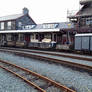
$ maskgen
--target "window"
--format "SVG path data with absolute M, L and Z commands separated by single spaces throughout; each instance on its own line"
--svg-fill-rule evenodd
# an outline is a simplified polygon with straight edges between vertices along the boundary
M 4 22 L 1 22 L 1 30 L 4 30 Z
M 12 41 L 12 35 L 11 34 L 7 34 L 7 41 Z
M 49 39 L 51 39 L 51 34 L 46 34 L 45 33 L 44 38 Z
M 10 20 L 7 24 L 7 29 L 11 29 L 11 22 Z
M 24 41 L 24 34 L 19 34 L 19 38 L 18 41 Z
M 36 39 L 40 38 L 39 37 L 37 33 L 36 35 Z
M 14 30 L 15 30 L 16 26 L 15 28 L 15 21 L 12 21 L 11 24 L 11 29 Z
M 18 25 L 20 27 L 22 27 L 22 22 L 19 22 Z
M 36 39 L 34 37 L 34 34 L 32 34 L 30 38 L 32 39 Z
M 92 26 L 92 17 L 88 18 L 86 18 L 86 25 L 88 26 Z

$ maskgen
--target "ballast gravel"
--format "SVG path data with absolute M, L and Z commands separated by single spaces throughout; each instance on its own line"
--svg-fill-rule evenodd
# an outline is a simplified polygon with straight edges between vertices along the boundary
M 42 56 L 51 58 L 55 58 L 55 59 L 67 61 L 77 63 L 86 65 L 91 66 L 92 66 L 92 62 L 91 61 L 83 60 L 74 59 L 66 57 L 58 56 L 49 55 L 45 54 L 36 53 L 30 52 L 23 52 L 23 53 L 27 54 L 25 53 L 29 54 Z M 22 52 L 20 51 L 15 51 L 18 52 Z M 40 52 L 42 52 L 41 50 Z M 51 53 L 50 51 L 49 53 Z M 30 50 L 29 49 L 29 51 L 30 51 Z M 82 57 L 83 57 L 83 56 L 82 55 Z M 90 56 L 89 55 L 89 57 L 90 57 Z M 91 58 L 92 58 L 92 57 L 91 56 Z
M 23 52 L 23 53 L 27 54 L 25 53 L 29 54 L 42 56 L 51 58 L 55 58 L 55 59 L 67 61 L 81 64 L 85 65 L 92 66 L 92 62 L 91 61 L 83 60 L 74 59 L 66 57 L 58 56 L 49 55 L 45 54 L 36 53 L 30 52 Z M 17 52 L 21 52 L 22 51 L 15 51 Z M 42 52 L 41 50 L 40 52 Z M 29 51 L 30 51 L 30 50 L 29 49 Z M 50 51 L 50 53 L 51 53 L 51 52 Z M 82 55 L 82 57 L 83 57 L 83 56 Z M 92 58 L 92 57 L 91 56 L 91 58 Z
M 41 61 L 33 59 L 26 58 L 14 55 L 10 53 L 8 53 L 0 52 L 0 58 L 2 58 L 4 60 L 8 60 L 8 61 L 19 65 L 26 68 L 31 69 L 31 70 L 39 73 L 52 79 L 56 81 L 62 83 L 60 84 L 66 85 L 66 86 L 76 90 L 78 92 L 88 92 L 92 91 L 92 76 L 91 76 L 86 72 L 80 72 L 73 70 L 69 68 L 64 67 L 60 65 L 50 64 L 46 62 Z
M 58 52 L 50 51 L 44 51 L 38 50 L 26 49 L 20 49 L 19 47 L 19 50 L 32 51 L 36 51 L 49 53 L 53 53 L 61 55 L 65 55 L 74 56 L 82 57 L 91 58 L 92 60 L 92 56 L 84 55 L 77 54 L 71 53 Z M 18 49 L 18 48 L 17 47 L 17 49 Z
M 36 53 L 26 52 L 24 52 L 30 54 L 43 56 L 46 57 L 53 58 L 61 60 L 68 61 L 76 63 L 82 64 L 90 66 L 92 66 L 92 62 L 85 60 L 79 60 L 66 57 L 58 56 L 49 55 Z
M 9 73 L 6 71 L 0 68 L 0 92 L 39 92 L 37 90 L 33 88 L 29 85 L 19 78 L 14 76 L 13 74 Z

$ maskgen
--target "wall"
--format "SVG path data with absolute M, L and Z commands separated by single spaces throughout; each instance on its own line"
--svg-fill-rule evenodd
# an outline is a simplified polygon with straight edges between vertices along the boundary
M 19 30 L 17 29 L 21 30 L 23 28 L 18 26 L 20 25 L 18 25 L 20 21 L 22 24 L 22 26 L 30 25 L 37 24 L 32 20 L 33 19 L 28 16 L 30 15 L 25 15 L 22 17 L 17 19 L 16 22 L 16 30 Z

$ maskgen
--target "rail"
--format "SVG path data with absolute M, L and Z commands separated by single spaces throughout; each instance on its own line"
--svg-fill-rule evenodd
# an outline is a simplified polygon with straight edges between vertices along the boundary
M 0 48 L 0 51 L 6 52 L 15 53 L 17 55 L 23 56 L 26 57 L 33 58 L 41 60 L 44 60 L 50 62 L 61 64 L 65 66 L 66 66 L 78 69 L 82 69 L 88 72 L 92 72 L 92 66 L 90 66 L 86 65 L 73 62 L 62 60 L 57 59 L 53 58 L 45 57 L 46 56 L 34 55 L 32 54 L 19 51 L 11 50 L 1 50 Z
M 56 53 L 54 52 L 52 53 L 48 51 L 49 52 L 45 51 L 41 51 L 35 50 L 35 51 L 27 49 L 23 49 L 13 48 L 0 48 L 1 49 L 12 50 L 21 51 L 34 53 L 43 54 L 51 55 L 64 57 L 69 58 L 80 60 L 86 60 L 92 62 L 92 58 L 83 57 L 71 55 L 69 55 L 66 53 L 67 54 L 62 54 L 62 51 L 61 54 Z
M 15 49 L 18 51 L 22 51 L 34 53 L 44 54 L 57 56 L 65 57 L 75 59 L 82 60 L 86 60 L 92 62 L 92 58 L 89 58 L 77 56 L 69 55 L 59 54 L 46 52 L 40 51 L 35 51 L 27 50 L 19 49 Z M 12 50 L 13 50 L 13 49 L 12 48 Z
M 51 86 L 51 85 L 58 88 L 59 89 L 63 90 L 63 92 L 75 92 L 75 91 L 73 91 L 72 89 L 69 89 L 68 87 L 64 86 L 50 79 L 39 74 L 31 71 L 31 70 L 28 70 L 28 69 L 19 66 L 8 62 L 6 61 L 0 60 L 0 68 L 2 68 L 6 70 L 9 72 L 13 73 L 15 75 L 25 81 L 29 84 L 35 87 L 35 88 L 38 89 L 40 92 L 46 92 L 46 90 L 45 90 L 47 88 L 44 89 L 38 86 L 36 84 L 30 81 L 30 78 L 29 79 L 28 78 L 26 78 L 26 76 L 23 76 L 23 75 L 31 75 L 37 77 L 36 79 L 41 79 L 41 80 L 44 80 L 46 82 L 46 85 L 45 86 L 48 87 Z M 20 74 L 20 73 L 17 73 L 18 71 L 22 70 L 22 72 L 24 71 L 26 73 Z M 17 71 L 15 69 L 17 69 Z M 32 79 L 31 79 L 32 80 Z M 43 86 L 44 86 L 44 85 Z

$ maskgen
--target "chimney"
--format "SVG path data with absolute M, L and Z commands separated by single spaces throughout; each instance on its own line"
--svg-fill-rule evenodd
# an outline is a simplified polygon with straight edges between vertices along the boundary
M 29 10 L 28 9 L 24 7 L 23 10 L 23 14 L 25 15 L 29 13 Z

